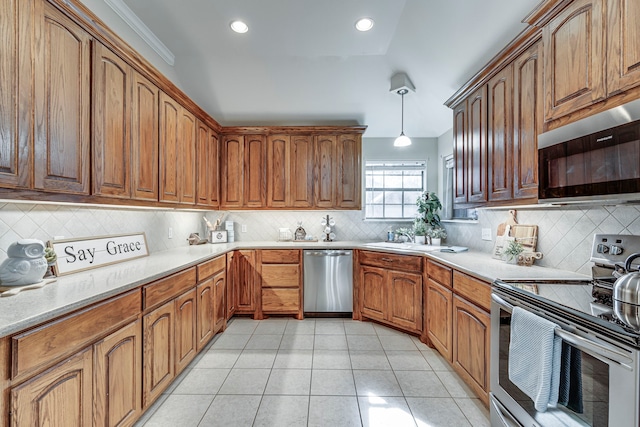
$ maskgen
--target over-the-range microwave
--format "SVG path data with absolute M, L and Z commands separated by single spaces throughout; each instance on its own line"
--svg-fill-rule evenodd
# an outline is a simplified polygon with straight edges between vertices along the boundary
M 619 107 L 609 110 L 542 134 L 538 138 L 539 198 L 539 203 L 573 203 L 596 202 L 604 204 L 614 204 L 632 202 L 640 202 L 640 99 Z

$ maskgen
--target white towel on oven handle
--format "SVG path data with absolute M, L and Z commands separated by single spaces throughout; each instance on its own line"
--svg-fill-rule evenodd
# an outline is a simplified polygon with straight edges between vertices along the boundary
M 557 407 L 560 376 L 562 341 L 555 333 L 555 329 L 560 326 L 521 308 L 514 306 L 511 319 L 511 330 L 509 352 L 509 380 L 533 400 L 536 411 L 545 412 L 548 406 Z

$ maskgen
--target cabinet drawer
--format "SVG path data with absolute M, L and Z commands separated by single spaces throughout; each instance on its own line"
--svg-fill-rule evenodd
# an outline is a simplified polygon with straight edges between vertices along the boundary
M 92 307 L 54 321 L 33 330 L 12 337 L 12 379 L 16 378 L 48 364 L 62 357 L 73 353 L 93 342 L 99 337 L 109 332 L 118 326 L 130 321 L 136 317 L 140 311 L 141 303 L 140 290 L 135 290 Z
M 299 289 L 280 289 L 264 288 L 262 291 L 262 310 L 266 312 L 281 312 L 298 311 L 299 307 Z
M 188 269 L 165 278 L 150 284 L 143 287 L 144 303 L 143 309 L 148 309 L 181 294 L 190 288 L 195 286 L 196 282 L 196 268 L 192 267 Z
M 272 263 L 283 264 L 300 264 L 300 250 L 261 250 L 261 262 L 264 264 Z
M 284 287 L 293 288 L 298 288 L 300 285 L 300 266 L 292 264 L 268 264 L 266 265 L 262 265 L 262 287 L 276 287 L 280 288 Z
M 223 255 L 202 263 L 196 266 L 197 274 L 197 278 L 198 282 L 201 282 L 209 277 L 213 276 L 217 272 L 226 268 L 226 257 Z
M 360 251 L 359 258 L 360 264 L 396 270 L 422 272 L 422 257 L 418 256 L 401 255 L 395 254 L 366 251 Z
M 453 274 L 453 288 L 455 293 L 465 298 L 471 302 L 483 308 L 488 311 L 490 310 L 491 292 L 491 286 L 490 284 L 474 278 L 465 274 L 455 271 Z
M 427 270 L 428 276 L 438 283 L 447 287 L 451 288 L 452 284 L 452 269 L 446 266 L 431 260 L 427 260 Z

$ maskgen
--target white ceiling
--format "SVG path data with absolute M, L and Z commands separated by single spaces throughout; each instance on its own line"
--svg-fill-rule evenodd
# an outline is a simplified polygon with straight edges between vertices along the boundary
M 452 126 L 452 113 L 443 104 L 448 98 L 526 26 L 520 22 L 540 0 L 191 0 L 123 0 L 175 55 L 175 69 L 181 88 L 200 106 L 223 125 L 369 125 L 365 137 L 396 137 L 400 131 L 400 96 L 389 91 L 390 77 L 400 71 L 407 73 L 417 91 L 405 96 L 405 133 L 411 137 L 438 137 Z M 365 15 L 375 20 L 374 29 L 365 34 L 355 30 L 354 22 Z M 230 30 L 229 23 L 235 19 L 243 19 L 249 26 L 249 33 L 237 34 Z

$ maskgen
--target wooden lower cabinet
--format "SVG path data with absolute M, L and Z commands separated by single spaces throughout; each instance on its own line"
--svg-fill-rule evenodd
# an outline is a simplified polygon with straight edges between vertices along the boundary
M 215 274 L 212 279 L 214 291 L 213 320 L 214 333 L 226 330 L 226 305 L 225 300 L 227 287 L 226 274 L 226 270 L 222 270 Z
M 453 362 L 453 368 L 483 401 L 488 406 L 490 348 L 490 314 L 456 295 L 453 299 L 453 350 L 452 354 Z
M 144 364 L 143 369 L 143 407 L 147 407 L 160 396 L 162 392 L 168 386 L 175 376 L 174 352 L 175 308 L 173 299 L 143 317 L 144 350 L 143 355 Z
M 388 320 L 394 325 L 406 329 L 414 331 L 422 331 L 423 312 L 422 295 L 423 291 L 422 286 L 422 275 L 411 273 L 394 271 L 390 271 L 388 275 L 388 295 L 387 302 Z
M 137 320 L 113 333 L 94 345 L 94 385 L 93 402 L 94 406 L 93 425 L 98 426 L 132 426 L 141 414 L 142 406 L 142 354 L 141 321 Z
M 195 356 L 197 351 L 196 327 L 197 298 L 195 289 L 194 289 L 176 298 L 175 303 L 175 348 L 176 352 L 175 359 L 176 366 L 175 371 L 176 375 L 180 372 L 192 361 Z
M 382 268 L 363 266 L 360 268 L 361 302 L 361 311 L 362 315 L 375 320 L 384 321 L 386 309 L 385 298 L 385 289 L 386 271 Z
M 257 290 L 259 294 L 256 311 L 254 318 L 263 319 L 263 313 L 276 314 L 295 314 L 297 319 L 303 319 L 302 288 L 302 250 L 262 250 L 256 252 L 256 263 L 258 275 Z
M 442 356 L 450 362 L 452 361 L 452 312 L 453 294 L 451 290 L 429 278 L 426 285 L 426 310 L 427 320 L 426 324 L 427 332 L 427 337 L 431 344 L 439 351 Z
M 23 426 L 27 427 L 54 426 L 88 426 L 92 424 L 92 369 L 93 363 L 91 346 L 11 390 L 11 423 L 13 427 Z
M 228 317 L 232 316 L 234 312 L 253 314 L 256 308 L 255 297 L 256 270 L 255 255 L 255 250 L 237 250 L 227 254 L 227 281 L 229 282 L 227 291 L 231 288 L 235 298 L 227 303 Z
M 214 278 L 210 278 L 199 284 L 196 289 L 197 299 L 196 311 L 197 313 L 197 329 L 196 333 L 197 341 L 197 350 L 200 351 L 213 336 L 215 332 L 214 327 L 214 312 L 215 308 L 214 285 Z

